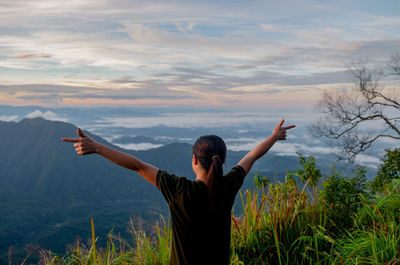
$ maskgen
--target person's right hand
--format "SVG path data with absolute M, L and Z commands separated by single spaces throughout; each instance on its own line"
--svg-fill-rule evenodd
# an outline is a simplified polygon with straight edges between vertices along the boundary
M 286 140 L 287 133 L 286 131 L 295 127 L 295 125 L 285 126 L 287 127 L 282 127 L 283 123 L 284 123 L 284 119 L 282 119 L 280 123 L 275 127 L 273 132 L 272 135 L 273 136 L 275 140 Z
M 98 153 L 98 150 L 100 146 L 100 144 L 84 134 L 80 128 L 77 128 L 77 134 L 80 138 L 62 138 L 62 141 L 67 142 L 71 142 L 75 143 L 74 146 L 77 153 L 77 154 L 81 155 L 85 155 L 94 153 Z

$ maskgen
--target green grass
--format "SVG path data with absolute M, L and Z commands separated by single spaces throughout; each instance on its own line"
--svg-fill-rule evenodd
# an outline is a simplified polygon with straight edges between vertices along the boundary
M 241 195 L 244 213 L 239 217 L 232 216 L 232 255 L 231 264 L 396 264 L 400 264 L 400 220 L 394 220 L 392 216 L 381 216 L 374 205 L 365 205 L 363 210 L 370 214 L 371 223 L 365 225 L 355 224 L 354 229 L 342 228 L 339 234 L 329 230 L 324 226 L 326 215 L 322 207 L 304 197 L 304 193 L 292 191 L 288 194 L 277 193 L 273 194 L 260 191 L 253 192 L 247 191 Z M 108 240 L 107 247 L 103 249 L 96 247 L 96 241 L 93 227 L 92 244 L 86 248 L 81 242 L 77 244 L 74 249 L 63 257 L 48 255 L 43 255 L 44 264 L 63 264 L 67 265 L 98 264 L 168 264 L 171 242 L 171 229 L 169 224 L 163 220 L 156 226 L 157 230 L 154 236 L 150 236 L 131 225 L 135 246 L 130 246 L 123 240 L 110 234 Z
M 398 216 L 389 211 L 380 211 L 378 207 L 383 199 L 387 204 L 387 198 L 385 197 L 373 203 L 364 202 L 361 210 L 354 214 L 354 227 L 333 227 L 328 220 L 324 203 L 310 196 L 297 184 L 292 181 L 288 181 L 269 188 L 269 193 L 264 188 L 253 192 L 248 190 L 240 194 L 243 208 L 243 215 L 239 216 L 232 215 L 232 253 L 231 264 L 353 264 L 400 264 L 400 221 Z M 149 265 L 168 264 L 171 244 L 171 229 L 169 223 L 162 219 L 157 225 L 155 234 L 151 237 L 142 231 L 137 230 L 132 221 L 131 224 L 134 246 L 131 246 L 120 238 L 109 234 L 107 246 L 104 250 L 96 246 L 94 230 L 92 225 L 92 241 L 90 247 L 85 247 L 81 242 L 77 244 L 74 249 L 63 257 L 47 255 L 44 264 L 80 265 L 85 264 L 144 264 Z
M 295 173 L 289 174 L 284 182 L 269 184 L 258 177 L 257 182 L 263 184 L 252 191 L 248 190 L 239 193 L 243 208 L 243 212 L 239 217 L 232 213 L 231 254 L 231 265 L 253 264 L 293 265 L 374 264 L 384 264 L 391 265 L 400 264 L 400 194 L 395 180 L 392 186 L 388 185 L 384 193 L 375 193 L 367 190 L 362 170 L 356 171 L 355 176 L 343 177 L 333 170 L 331 176 L 326 176 L 325 181 L 321 184 L 319 171 L 315 168 L 315 160 L 311 157 L 307 160 L 303 157 L 301 163 L 303 167 Z M 131 244 L 110 232 L 106 248 L 97 247 L 94 225 L 92 220 L 92 239 L 88 247 L 78 241 L 73 248 L 62 257 L 43 251 L 41 260 L 42 264 L 66 265 L 101 264 L 143 264 L 147 265 L 168 264 L 171 248 L 171 225 L 161 217 L 155 228 L 155 232 L 149 235 L 137 228 L 132 221 L 130 225 L 132 237 Z

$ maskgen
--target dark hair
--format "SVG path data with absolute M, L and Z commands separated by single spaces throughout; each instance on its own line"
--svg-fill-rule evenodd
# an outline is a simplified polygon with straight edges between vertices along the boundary
M 223 173 L 222 165 L 224 164 L 226 156 L 226 147 L 225 143 L 219 136 L 213 135 L 205 135 L 198 138 L 192 148 L 194 154 L 199 161 L 202 167 L 208 172 L 207 181 L 208 190 L 212 201 L 215 207 L 217 198 L 217 197 L 221 197 L 222 189 L 221 185 Z

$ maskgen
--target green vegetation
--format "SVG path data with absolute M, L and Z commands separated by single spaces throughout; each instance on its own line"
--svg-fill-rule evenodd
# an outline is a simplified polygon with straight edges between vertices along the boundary
M 400 148 L 396 148 L 392 150 L 387 150 L 385 155 L 382 160 L 383 164 L 380 167 L 377 176 L 370 184 L 371 189 L 375 192 L 383 192 L 389 182 L 390 183 L 395 179 L 400 179 Z
M 243 210 L 243 214 L 239 216 L 232 215 L 232 255 L 231 264 L 374 264 L 400 264 L 400 202 L 399 149 L 387 150 L 376 178 L 367 184 L 365 168 L 359 167 L 350 178 L 343 176 L 333 168 L 330 174 L 323 177 L 313 158 L 299 155 L 301 167 L 296 172 L 287 174 L 285 181 L 276 183 L 269 183 L 267 179 L 256 174 L 254 191 L 247 190 L 240 194 Z M 87 248 L 79 241 L 72 250 L 62 257 L 46 252 L 42 252 L 42 264 L 167 264 L 170 251 L 171 230 L 169 223 L 162 219 L 157 225 L 153 234 L 149 235 L 136 229 L 131 221 L 131 227 L 134 240 L 132 246 L 120 238 L 109 234 L 106 249 L 96 248 L 94 227 L 92 222 L 92 241 Z M 386 181 L 376 185 L 382 178 Z

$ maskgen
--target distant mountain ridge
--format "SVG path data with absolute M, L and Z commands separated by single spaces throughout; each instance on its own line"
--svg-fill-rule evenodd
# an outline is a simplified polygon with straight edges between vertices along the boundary
M 9 247 L 14 246 L 19 249 L 29 242 L 36 243 L 43 247 L 58 252 L 65 252 L 65 244 L 72 244 L 76 235 L 86 240 L 89 230 L 86 226 L 90 223 L 90 217 L 94 217 L 99 234 L 108 233 L 113 226 L 116 231 L 126 234 L 126 227 L 130 216 L 138 216 L 150 220 L 152 216 L 151 212 L 166 213 L 166 207 L 157 189 L 134 173 L 107 162 L 96 155 L 83 157 L 76 154 L 72 145 L 61 141 L 61 137 L 76 137 L 76 127 L 70 124 L 62 122 L 50 121 L 40 118 L 22 120 L 18 123 L 12 122 L 0 122 L 0 136 L 3 141 L 0 151 L 0 209 L 2 213 L 0 220 L 2 224 L 0 231 L 0 251 L 2 255 L 1 263 L 3 263 Z M 98 141 L 108 144 L 102 138 L 88 134 Z
M 159 191 L 134 172 L 121 168 L 96 155 L 78 156 L 71 144 L 62 142 L 61 137 L 76 137 L 76 126 L 65 122 L 49 121 L 40 118 L 24 119 L 19 122 L 0 122 L 0 136 L 3 140 L 0 150 L 0 220 L 2 226 L 0 230 L 0 264 L 6 263 L 9 246 L 14 246 L 18 254 L 27 243 L 33 243 L 55 252 L 64 253 L 66 244 L 72 244 L 76 235 L 85 240 L 90 234 L 90 217 L 94 218 L 97 233 L 100 237 L 100 242 L 113 227 L 115 233 L 119 232 L 124 236 L 128 237 L 126 230 L 130 217 L 140 217 L 145 221 L 144 228 L 150 229 L 152 221 L 158 218 L 157 213 L 168 216 L 168 208 Z M 112 145 L 100 137 L 84 132 L 95 140 L 132 154 L 147 162 L 172 173 L 194 179 L 191 163 L 192 154 L 191 145 L 183 143 L 171 143 L 158 148 L 142 151 L 127 151 Z M 294 170 L 299 166 L 297 157 L 283 157 L 268 154 L 255 164 L 253 170 L 246 179 L 243 188 L 251 187 L 254 171 L 266 176 L 280 178 L 289 170 Z M 246 152 L 233 152 L 229 151 L 225 168 L 225 172 L 236 164 Z

